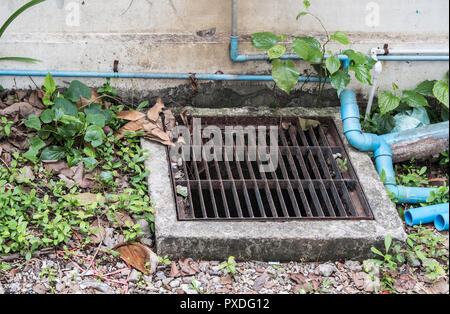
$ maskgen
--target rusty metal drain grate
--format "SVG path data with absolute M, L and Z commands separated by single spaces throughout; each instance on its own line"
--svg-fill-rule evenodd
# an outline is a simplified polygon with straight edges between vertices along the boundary
M 332 118 L 324 118 L 308 117 L 320 122 L 319 126 L 302 130 L 298 117 L 194 117 L 201 119 L 199 126 L 202 132 L 206 127 L 213 126 L 221 130 L 223 144 L 220 149 L 211 149 L 211 153 L 220 154 L 220 158 L 213 160 L 201 158 L 194 162 L 193 149 L 196 145 L 177 147 L 178 151 L 185 153 L 191 158 L 179 158 L 177 163 L 172 160 L 172 169 L 171 173 L 179 220 L 274 220 L 373 219 L 373 216 L 356 174 L 349 159 Z M 255 161 L 249 154 L 256 142 L 248 139 L 248 133 L 244 132 L 243 139 L 239 132 L 232 137 L 232 145 L 226 141 L 225 130 L 229 126 L 255 127 L 258 136 L 258 126 L 276 126 L 278 133 L 275 141 L 278 158 L 278 167 L 272 171 L 266 172 L 260 171 L 261 159 L 258 153 Z M 225 158 L 225 149 L 232 149 L 234 158 Z M 193 117 L 188 117 L 189 130 L 193 131 Z M 205 144 L 209 139 L 202 139 L 201 152 L 206 152 Z M 177 117 L 178 124 L 183 124 L 181 117 Z M 267 135 L 266 138 L 268 145 L 271 137 Z

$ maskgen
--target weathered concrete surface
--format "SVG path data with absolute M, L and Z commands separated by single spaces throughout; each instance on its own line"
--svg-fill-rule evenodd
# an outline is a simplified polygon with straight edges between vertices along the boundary
M 214 73 L 218 71 L 229 74 L 255 74 L 268 73 L 270 66 L 267 62 L 250 62 L 235 65 L 229 58 L 229 38 L 231 30 L 231 1 L 213 0 L 186 1 L 180 0 L 143 0 L 115 1 L 113 6 L 109 0 L 50 0 L 27 11 L 12 24 L 1 40 L 1 55 L 14 55 L 34 57 L 42 61 L 36 64 L 1 63 L 0 68 L 50 70 L 111 71 L 114 60 L 120 60 L 119 71 L 139 71 L 197 73 Z M 448 0 L 387 1 L 315 0 L 312 5 L 311 11 L 320 16 L 330 33 L 339 30 L 347 32 L 352 42 L 351 48 L 367 52 L 373 47 L 382 47 L 385 42 L 392 48 L 448 49 L 448 33 L 449 27 Z M 296 0 L 239 0 L 239 33 L 242 37 L 241 53 L 255 53 L 249 42 L 249 34 L 260 31 L 270 31 L 292 35 L 308 35 L 319 36 L 323 40 L 323 32 L 319 24 L 306 17 L 299 23 L 294 18 L 301 8 L 303 2 Z M 441 79 L 448 69 L 448 62 L 385 62 L 385 70 L 379 81 L 379 89 L 389 89 L 393 81 L 403 89 L 413 88 L 423 79 Z M 177 86 L 189 82 L 168 80 L 113 80 L 112 85 L 117 88 L 137 91 L 154 90 Z M 27 0 L 2 0 L 0 4 L 0 21 L 4 21 L 18 6 Z M 0 84 L 6 88 L 35 86 L 29 78 L 10 78 L 0 77 Z M 354 82 L 349 87 L 365 95 L 369 93 L 370 88 Z M 92 86 L 100 86 L 104 79 L 84 80 Z M 59 86 L 67 86 L 68 79 L 56 79 Z M 344 47 L 330 43 L 328 49 L 341 49 Z M 216 29 L 204 35 L 198 36 L 198 31 Z M 42 84 L 43 78 L 33 78 L 37 85 Z M 308 68 L 301 62 L 297 62 L 302 71 Z
M 371 221 L 329 221 L 325 222 L 313 221 L 269 222 L 213 222 L 177 221 L 175 205 L 169 174 L 169 169 L 165 147 L 159 144 L 143 140 L 142 147 L 147 150 L 148 159 L 145 166 L 150 170 L 149 185 L 150 196 L 156 209 L 155 221 L 157 251 L 159 255 L 167 254 L 172 258 L 190 257 L 198 259 L 226 259 L 230 254 L 241 260 L 291 261 L 297 260 L 320 261 L 342 259 L 363 259 L 369 257 L 371 245 L 382 248 L 385 235 L 390 234 L 397 241 L 404 241 L 406 237 L 401 220 L 393 204 L 390 200 L 368 155 L 354 150 L 344 138 L 345 145 L 352 163 L 359 177 L 362 187 L 365 192 L 375 218 Z M 339 130 L 343 129 L 338 110 L 334 108 L 316 109 L 294 108 L 275 109 L 261 108 L 241 108 L 216 110 L 191 108 L 191 114 L 208 115 L 263 115 L 286 116 L 298 115 L 319 116 L 330 116 L 334 118 Z

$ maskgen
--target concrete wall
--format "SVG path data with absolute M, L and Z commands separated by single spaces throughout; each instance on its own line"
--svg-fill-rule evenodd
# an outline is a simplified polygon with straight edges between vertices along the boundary
M 120 60 L 120 71 L 186 72 L 193 73 L 214 73 L 218 71 L 228 74 L 252 74 L 267 73 L 269 67 L 266 62 L 249 62 L 242 64 L 233 64 L 229 57 L 229 38 L 231 30 L 231 0 L 56 0 L 48 0 L 26 12 L 15 21 L 0 42 L 0 55 L 30 56 L 43 61 L 33 65 L 1 63 L 0 68 L 56 70 L 111 71 L 114 59 Z M 367 52 L 373 47 L 382 47 L 385 42 L 392 48 L 430 48 L 448 49 L 449 37 L 449 2 L 445 0 L 405 0 L 395 1 L 381 0 L 375 1 L 357 0 L 312 0 L 311 11 L 321 17 L 329 31 L 341 30 L 347 32 L 352 42 L 352 48 Z M 239 0 L 239 34 L 243 35 L 240 53 L 254 53 L 246 35 L 259 31 L 269 31 L 294 35 L 323 35 L 320 25 L 308 17 L 298 23 L 295 18 L 302 5 L 300 0 Z M 396 82 L 401 88 L 414 87 L 420 80 L 441 78 L 448 69 L 448 62 L 385 62 L 385 70 L 380 80 L 380 88 L 390 88 L 392 82 Z M 114 80 L 113 84 L 119 88 L 139 90 L 153 90 L 188 83 L 183 81 Z M 23 0 L 1 0 L 0 5 L 0 21 L 5 20 L 14 10 L 27 1 Z M 10 78 L 0 77 L 0 84 L 6 87 L 20 87 L 35 86 L 29 78 Z M 214 27 L 217 31 L 211 36 L 198 36 L 196 32 Z M 352 87 L 365 95 L 370 88 L 352 82 Z M 91 84 L 99 85 L 105 80 L 85 80 Z M 38 85 L 43 79 L 33 78 Z M 63 86 L 67 79 L 58 81 Z M 340 47 L 331 45 L 331 49 Z

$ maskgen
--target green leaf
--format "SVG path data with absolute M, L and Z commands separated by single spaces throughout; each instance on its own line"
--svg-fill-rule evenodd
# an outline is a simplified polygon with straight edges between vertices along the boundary
M 443 81 L 437 81 L 434 86 L 433 89 L 433 94 L 448 110 L 449 108 L 449 84 Z
M 37 163 L 38 161 L 37 156 L 40 150 L 46 145 L 44 141 L 43 141 L 38 137 L 34 137 L 29 139 L 30 144 L 31 144 L 27 152 L 23 154 L 24 157 L 28 159 L 34 163 Z
M 281 33 L 283 34 L 280 34 L 281 40 L 281 41 L 285 42 L 283 41 L 286 41 L 287 38 L 285 34 Z
M 384 257 L 384 254 L 380 251 L 374 247 L 371 247 L 371 251 L 376 254 L 381 256 Z
M 354 65 L 367 64 L 369 61 L 367 57 L 367 56 L 360 52 L 356 52 L 353 50 L 349 49 L 344 51 L 343 54 L 348 56 L 351 61 L 353 61 Z M 373 60 L 372 57 L 371 59 Z
M 389 234 L 387 234 L 385 238 L 385 251 L 387 254 L 392 243 L 392 236 Z
M 327 70 L 331 73 L 329 74 L 332 75 L 340 69 L 341 65 L 341 64 L 338 57 L 336 56 L 332 56 L 326 59 L 326 66 Z
M 421 107 L 428 106 L 428 102 L 425 97 L 414 91 L 404 90 L 406 91 L 403 91 L 402 99 L 401 101 L 406 103 L 411 107 L 415 108 L 416 107 Z
M 309 8 L 311 4 L 310 5 L 310 1 L 306 0 L 303 0 L 303 4 L 306 9 L 308 9 Z
M 51 96 L 56 90 L 56 85 L 53 78 L 50 73 L 48 73 L 44 81 L 44 85 L 43 85 L 47 93 L 47 95 Z
M 344 45 L 349 45 L 350 43 L 350 42 L 347 35 L 343 32 L 341 31 L 337 31 L 331 36 L 331 40 L 335 40 Z
M 44 160 L 60 160 L 64 158 L 66 153 L 64 148 L 59 146 L 51 146 L 44 149 L 44 150 L 41 154 L 41 159 Z
M 396 124 L 396 120 L 395 119 L 392 115 L 387 113 L 388 114 L 381 115 L 375 114 L 373 118 L 376 124 L 377 129 L 377 133 L 382 134 L 386 134 L 391 132 L 394 128 Z
M 90 168 L 94 168 L 98 162 L 95 158 L 91 157 L 87 157 L 89 158 L 83 158 L 83 162 L 86 167 L 92 169 Z
M 42 122 L 47 124 L 52 122 L 55 118 L 55 111 L 52 109 L 47 109 L 43 111 L 40 117 L 40 118 L 42 121 Z
M 46 0 L 34 0 L 25 4 L 12 14 L 6 21 L 2 26 L 0 29 L 0 36 L 1 38 L 3 34 L 11 23 L 22 13 L 26 10 L 33 6 L 45 1 Z
M 106 136 L 105 135 L 101 127 L 100 127 L 96 125 L 92 125 L 87 128 L 86 133 L 84 139 L 88 142 L 90 142 L 93 147 L 97 147 L 101 145 Z
M 286 53 L 286 49 L 284 46 L 280 45 L 276 45 L 274 46 L 268 50 L 268 55 L 270 59 L 275 59 L 279 58 L 284 55 L 285 51 Z
M 350 68 L 349 69 L 355 73 L 355 76 L 357 80 L 364 84 L 372 86 L 372 80 L 370 70 L 369 68 L 362 64 L 357 64 L 359 65 L 350 66 Z
M 429 97 L 434 97 L 433 90 L 434 86 L 437 81 L 436 80 L 430 81 L 431 80 L 426 80 L 418 85 L 414 90 L 416 92 L 424 96 Z
M 55 104 L 53 108 L 56 110 L 56 109 L 60 109 L 65 113 L 63 114 L 69 115 L 74 117 L 78 117 L 78 109 L 76 105 L 68 100 L 61 97 L 57 97 L 55 100 Z M 55 110 L 55 115 L 58 116 L 56 113 L 56 111 Z
M 107 109 L 102 109 L 100 104 L 96 103 L 93 103 L 86 107 L 85 106 L 84 112 L 86 115 L 91 114 L 102 114 L 104 115 L 106 120 L 106 124 L 109 124 L 113 116 L 113 114 L 111 110 Z
M 255 33 L 251 35 L 251 42 L 254 48 L 261 50 L 268 50 L 274 46 L 280 41 L 281 41 L 281 38 L 275 34 L 268 32 L 261 32 L 259 33 Z
M 338 96 L 347 87 L 351 80 L 350 76 L 347 72 L 342 70 L 338 70 L 337 72 L 333 74 L 330 78 L 331 82 L 331 85 L 337 90 Z
M 41 124 L 40 119 L 36 116 L 37 115 L 31 114 L 28 119 L 29 120 L 24 120 L 24 124 L 29 128 L 34 129 L 38 131 L 41 129 Z
M 379 94 L 378 99 L 378 104 L 380 109 L 381 115 L 384 115 L 394 110 L 399 106 L 401 99 L 397 96 L 388 91 L 384 91 Z
M 65 138 L 72 138 L 79 132 L 82 125 L 79 124 L 75 122 L 70 122 L 62 125 L 58 126 L 57 130 L 56 130 L 58 134 Z M 69 116 L 64 116 L 67 117 L 71 117 Z
M 292 49 L 297 55 L 303 59 L 312 63 L 320 63 L 323 58 L 323 54 L 321 50 L 321 44 L 315 38 L 311 37 L 296 37 L 293 42 Z
M 106 119 L 104 115 L 102 114 L 87 114 L 86 118 L 86 122 L 90 123 L 88 124 L 96 125 L 102 128 L 105 126 Z
M 21 57 L 0 57 L 0 61 L 11 61 L 16 62 L 33 63 L 40 62 L 40 60 L 35 59 L 31 58 Z
M 301 17 L 306 15 L 310 13 L 308 12 L 303 11 L 301 12 L 296 16 L 296 20 L 297 20 Z
M 293 60 L 283 60 L 277 59 L 272 62 L 272 75 L 278 87 L 284 91 L 289 94 L 292 88 L 297 84 L 299 77 L 299 72 L 295 68 Z
M 82 97 L 89 100 L 92 96 L 92 92 L 89 87 L 77 80 L 73 80 L 75 81 L 72 81 L 69 87 L 64 96 L 73 102 L 77 102 Z

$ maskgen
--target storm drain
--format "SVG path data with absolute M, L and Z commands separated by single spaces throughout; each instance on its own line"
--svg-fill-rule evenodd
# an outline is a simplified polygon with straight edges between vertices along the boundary
M 202 134 L 212 126 L 221 131 L 222 144 L 214 149 L 206 145 L 211 138 L 203 138 L 200 145 L 196 144 L 184 145 L 178 148 L 187 158 L 181 158 L 172 165 L 171 175 L 176 202 L 178 220 L 261 220 L 268 221 L 301 220 L 354 220 L 373 219 L 372 213 L 339 135 L 332 118 L 304 117 L 321 123 L 308 126 L 297 117 L 185 117 L 177 117 L 177 121 L 180 125 L 186 123 L 191 134 L 197 132 Z M 255 130 L 257 139 L 267 143 L 266 153 L 275 147 L 278 161 L 272 170 L 262 170 L 268 163 L 262 160 L 255 140 L 249 135 L 253 134 L 251 130 Z M 265 127 L 267 131 L 272 125 L 277 131 L 276 137 L 270 137 L 270 133 L 259 134 Z M 227 140 L 227 132 L 231 126 L 234 130 L 244 130 L 241 134 L 237 131 Z M 200 146 L 201 158 L 193 158 L 196 146 Z M 206 149 L 218 159 L 204 158 Z M 224 155 L 231 150 L 233 159 Z M 196 132 L 194 119 L 200 122 Z

